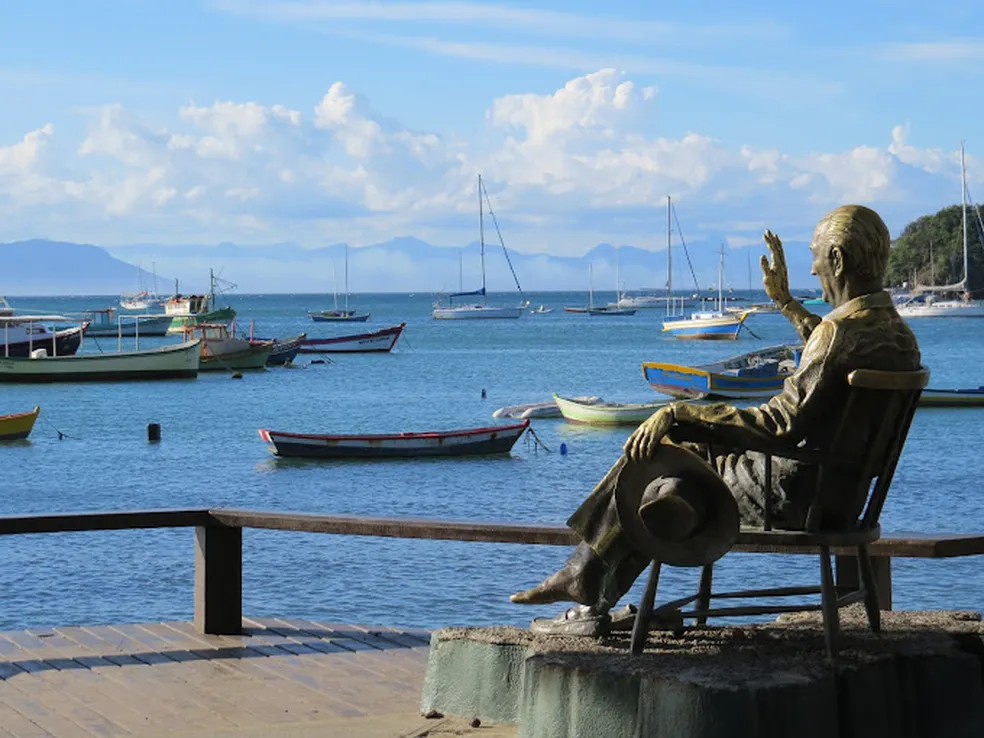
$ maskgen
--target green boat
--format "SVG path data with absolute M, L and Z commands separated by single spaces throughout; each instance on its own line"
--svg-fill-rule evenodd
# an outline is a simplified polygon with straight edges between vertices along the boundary
M 638 425 L 651 416 L 656 410 L 669 404 L 675 400 L 669 400 L 650 403 L 625 404 L 604 402 L 599 400 L 586 402 L 562 397 L 554 393 L 554 400 L 562 415 L 567 422 L 596 425 Z
M 175 284 L 175 295 L 165 303 L 165 314 L 174 316 L 167 332 L 170 335 L 176 334 L 183 335 L 186 325 L 195 325 L 205 323 L 228 323 L 236 317 L 236 311 L 230 306 L 216 308 L 216 284 L 220 281 L 224 282 L 227 289 L 236 288 L 234 284 L 218 279 L 210 268 L 210 286 L 209 293 L 205 295 L 181 295 L 178 290 L 177 280 Z

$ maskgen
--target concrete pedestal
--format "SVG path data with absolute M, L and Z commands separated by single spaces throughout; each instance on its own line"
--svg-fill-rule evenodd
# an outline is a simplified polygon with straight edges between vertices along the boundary
M 842 650 L 834 666 L 826 661 L 821 627 L 814 616 L 787 617 L 767 625 L 695 628 L 679 634 L 652 632 L 645 654 L 635 658 L 628 654 L 627 633 L 601 639 L 536 637 L 518 628 L 451 628 L 434 633 L 422 699 L 422 710 L 517 725 L 524 738 L 654 736 L 681 738 L 864 738 L 901 736 L 943 738 L 984 735 L 984 630 L 977 613 L 933 612 L 884 612 L 882 635 L 868 633 L 857 613 L 843 612 Z

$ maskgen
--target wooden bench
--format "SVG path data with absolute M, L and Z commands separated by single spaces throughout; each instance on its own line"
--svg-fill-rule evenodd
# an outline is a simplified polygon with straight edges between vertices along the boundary
M 0 516 L 0 535 L 190 527 L 196 531 L 195 599 L 195 623 L 202 632 L 216 635 L 240 633 L 242 616 L 242 529 L 251 528 L 326 534 L 497 543 L 572 546 L 579 541 L 577 534 L 566 526 L 401 518 L 377 518 L 218 508 L 195 509 L 95 512 Z M 934 534 L 904 533 L 884 536 L 869 546 L 880 591 L 890 594 L 881 604 L 884 609 L 891 609 L 891 562 L 892 558 L 939 559 L 984 555 L 984 534 Z M 734 552 L 790 555 L 817 554 L 816 547 L 763 545 L 743 541 L 740 536 Z M 858 571 L 852 549 L 834 549 L 838 583 L 853 584 Z

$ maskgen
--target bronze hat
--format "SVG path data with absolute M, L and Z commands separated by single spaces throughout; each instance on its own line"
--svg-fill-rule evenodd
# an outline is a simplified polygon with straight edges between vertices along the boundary
M 717 560 L 731 549 L 737 539 L 740 523 L 737 504 L 729 488 L 711 466 L 696 454 L 684 448 L 661 443 L 651 458 L 636 462 L 626 460 L 615 482 L 615 500 L 620 523 L 630 542 L 642 554 L 669 565 L 685 567 L 702 566 Z M 678 541 L 657 535 L 646 525 L 640 513 L 640 505 L 647 488 L 654 480 L 679 476 L 695 484 L 693 488 L 688 487 L 688 493 L 699 496 L 702 503 L 703 513 L 691 533 Z

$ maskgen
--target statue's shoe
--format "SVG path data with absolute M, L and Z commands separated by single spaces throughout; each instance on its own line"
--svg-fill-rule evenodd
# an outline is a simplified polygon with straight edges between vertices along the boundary
M 532 621 L 530 628 L 531 632 L 539 635 L 562 636 L 597 637 L 603 636 L 609 632 L 611 625 L 611 618 L 608 613 L 596 614 L 588 607 L 582 605 L 570 608 L 554 618 L 537 618 Z

